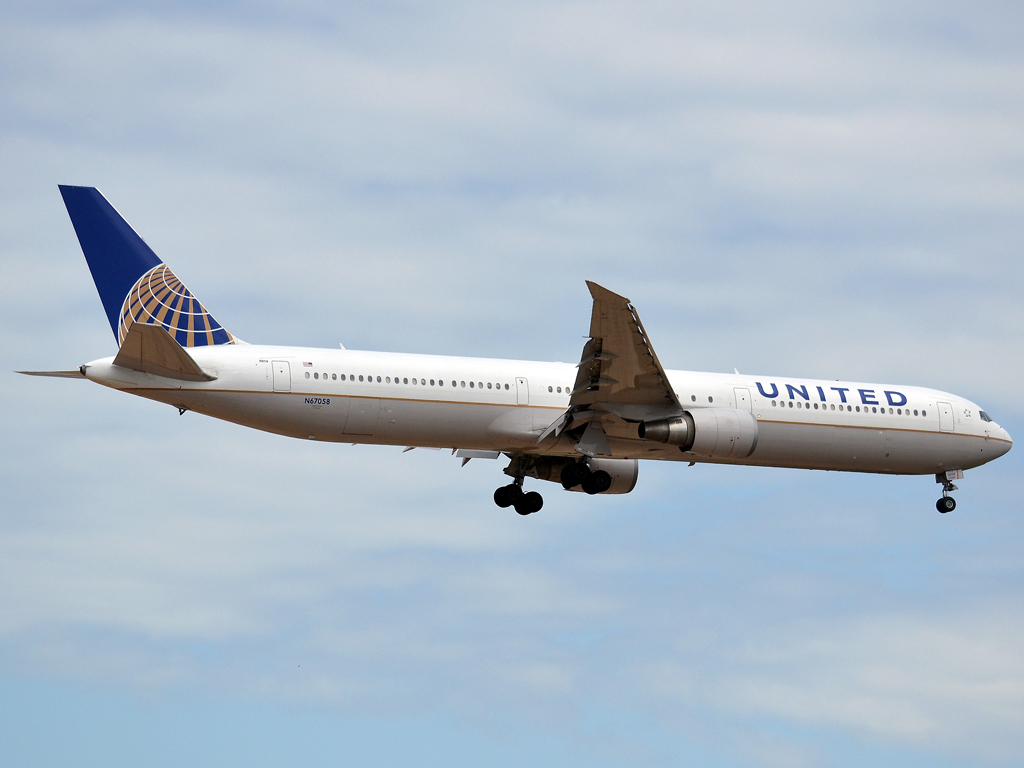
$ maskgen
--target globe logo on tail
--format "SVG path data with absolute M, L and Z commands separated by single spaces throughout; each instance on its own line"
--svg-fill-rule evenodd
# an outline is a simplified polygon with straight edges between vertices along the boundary
M 192 347 L 234 343 L 234 337 L 222 327 L 165 264 L 159 264 L 142 275 L 129 292 L 123 304 L 118 331 L 118 345 L 122 344 L 131 326 L 136 322 L 163 326 L 182 347 Z

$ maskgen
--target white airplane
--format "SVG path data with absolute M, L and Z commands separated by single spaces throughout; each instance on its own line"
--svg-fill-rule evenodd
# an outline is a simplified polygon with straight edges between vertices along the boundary
M 612 494 L 628 493 L 636 486 L 639 459 L 648 459 L 912 475 L 933 474 L 944 490 L 936 508 L 944 513 L 955 509 L 954 483 L 964 472 L 1005 454 L 1012 446 L 1011 436 L 973 402 L 946 392 L 909 386 L 664 370 L 633 305 L 627 299 L 588 281 L 593 303 L 589 335 L 578 364 L 255 345 L 243 342 L 224 329 L 94 187 L 59 187 L 119 346 L 118 353 L 69 371 L 23 372 L 30 375 L 86 378 L 108 387 L 264 431 L 309 440 L 450 449 L 462 459 L 509 457 L 506 473 L 513 481 L 495 490 L 494 502 L 526 516 L 542 508 L 541 494 L 522 490 L 525 477 L 560 483 L 567 490 Z

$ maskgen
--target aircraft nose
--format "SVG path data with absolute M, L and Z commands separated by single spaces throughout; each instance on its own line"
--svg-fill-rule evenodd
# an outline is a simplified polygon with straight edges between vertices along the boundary
M 1012 447 L 1012 439 L 1009 434 L 1005 429 L 1000 427 L 1001 437 L 1005 442 L 1001 444 L 1002 448 L 1000 455 L 1007 453 Z

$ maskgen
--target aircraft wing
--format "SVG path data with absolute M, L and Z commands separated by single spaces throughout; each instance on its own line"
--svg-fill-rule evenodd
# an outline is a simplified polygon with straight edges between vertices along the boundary
M 593 300 L 589 338 L 584 347 L 568 410 L 541 435 L 540 442 L 552 434 L 579 431 L 576 450 L 590 456 L 611 456 L 606 435 L 636 439 L 635 422 L 669 418 L 681 414 L 683 409 L 651 344 L 637 312 L 629 300 L 593 282 L 587 281 Z

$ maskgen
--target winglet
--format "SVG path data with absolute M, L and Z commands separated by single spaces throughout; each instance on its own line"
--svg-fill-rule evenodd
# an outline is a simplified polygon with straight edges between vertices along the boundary
M 217 377 L 205 372 L 171 336 L 163 327 L 136 322 L 129 330 L 113 363 L 114 365 L 168 378 L 190 381 L 212 381 Z

